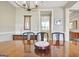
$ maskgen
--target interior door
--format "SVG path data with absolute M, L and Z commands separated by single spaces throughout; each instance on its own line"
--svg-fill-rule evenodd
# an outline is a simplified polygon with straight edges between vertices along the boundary
M 47 32 L 48 34 L 48 38 L 50 38 L 51 28 L 51 21 L 50 23 L 51 19 L 50 15 L 44 15 L 42 16 L 41 17 L 41 31 L 43 32 Z

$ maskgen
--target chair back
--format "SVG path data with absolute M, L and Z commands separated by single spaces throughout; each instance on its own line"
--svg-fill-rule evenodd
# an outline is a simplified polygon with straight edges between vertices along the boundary
M 48 33 L 44 32 L 38 32 L 37 35 L 37 41 L 48 41 Z
M 27 35 L 27 40 L 30 40 L 31 39 L 31 35 L 35 35 L 34 34 L 33 32 L 24 32 L 23 35 Z
M 65 39 L 64 33 L 59 32 L 56 32 L 52 33 L 52 40 L 57 42 L 61 44 L 59 45 L 64 45 Z M 53 41 L 53 43 L 54 43 L 54 42 Z

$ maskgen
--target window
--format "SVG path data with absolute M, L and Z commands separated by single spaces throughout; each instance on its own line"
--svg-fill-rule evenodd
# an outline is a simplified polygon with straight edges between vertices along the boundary
M 31 28 L 31 16 L 25 15 L 24 18 L 24 30 L 30 30 Z

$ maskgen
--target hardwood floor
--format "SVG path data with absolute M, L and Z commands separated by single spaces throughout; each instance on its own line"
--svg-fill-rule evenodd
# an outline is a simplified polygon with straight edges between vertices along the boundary
M 60 46 L 56 45 L 58 46 L 52 44 L 52 41 L 48 42 L 50 43 L 50 50 L 48 51 L 39 51 L 35 50 L 34 43 L 28 44 L 27 45 L 27 41 L 25 47 L 22 40 L 15 40 L 13 41 L 1 42 L 0 45 L 0 56 L 4 56 L 7 57 L 5 56 L 10 57 L 40 57 L 38 56 L 45 57 L 79 57 L 79 50 L 78 52 L 79 48 L 79 44 L 77 43 L 76 45 L 75 42 L 66 42 L 64 46 Z

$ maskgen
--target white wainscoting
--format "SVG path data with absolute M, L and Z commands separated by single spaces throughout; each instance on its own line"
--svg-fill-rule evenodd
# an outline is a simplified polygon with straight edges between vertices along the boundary
M 6 41 L 10 41 L 13 40 L 13 36 L 14 32 L 2 32 L 4 33 L 0 33 L 0 42 Z

